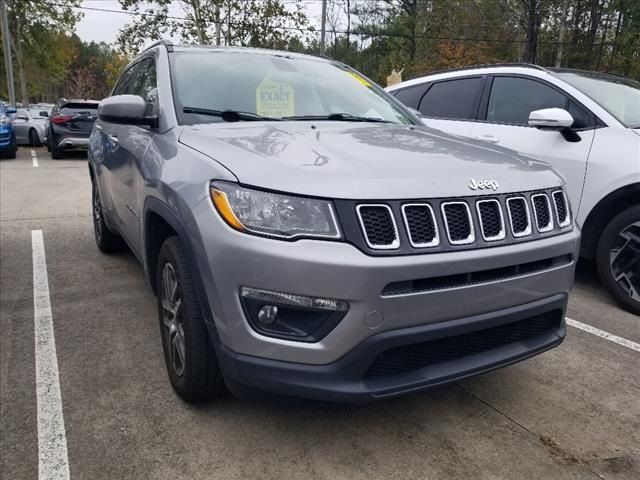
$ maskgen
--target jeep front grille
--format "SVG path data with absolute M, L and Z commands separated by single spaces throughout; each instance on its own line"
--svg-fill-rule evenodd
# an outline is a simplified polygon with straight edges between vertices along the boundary
M 546 232 L 553 229 L 553 221 L 550 203 L 546 194 L 536 194 L 531 197 L 532 199 L 534 215 L 536 221 L 536 225 L 539 232 Z
M 522 342 L 526 342 L 547 335 L 554 334 L 562 325 L 563 314 L 562 310 L 554 310 L 549 312 L 509 323 L 447 337 L 389 348 L 378 355 L 363 375 L 364 380 L 372 381 L 390 376 L 410 373 L 428 367 L 455 361 L 483 353 L 492 351 Z
M 398 230 L 391 210 L 388 205 L 380 204 L 374 204 L 370 205 L 358 205 L 357 210 L 366 241 L 370 248 L 375 249 L 396 249 L 399 245 Z
M 423 203 L 416 203 L 412 204 L 403 204 L 402 209 L 403 218 L 406 227 L 411 245 L 416 248 L 433 247 L 439 245 L 439 236 L 434 213 L 432 208 L 429 204 Z
M 346 239 L 371 255 L 403 255 L 480 248 L 529 241 L 566 232 L 572 222 L 567 199 L 563 190 L 556 188 L 513 194 L 500 194 L 496 193 L 468 197 L 409 200 L 388 200 L 355 202 L 351 200 L 334 200 Z
M 570 224 L 570 219 L 569 210 L 564 192 L 562 190 L 558 190 L 553 192 L 552 196 L 553 196 L 556 218 L 558 224 L 562 229 Z

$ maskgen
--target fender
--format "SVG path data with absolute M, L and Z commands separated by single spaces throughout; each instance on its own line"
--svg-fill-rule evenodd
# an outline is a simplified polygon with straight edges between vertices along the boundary
M 202 313 L 204 317 L 210 339 L 219 359 L 220 353 L 221 343 L 216 329 L 212 313 L 207 302 L 208 297 L 205 288 L 195 250 L 191 239 L 183 222 L 176 213 L 160 200 L 154 197 L 148 197 L 145 201 L 143 211 L 143 241 L 144 269 L 147 280 L 154 291 L 155 274 L 149 270 L 149 258 L 147 248 L 147 222 L 151 213 L 158 215 L 170 225 L 180 238 L 186 251 L 188 261 L 191 268 Z

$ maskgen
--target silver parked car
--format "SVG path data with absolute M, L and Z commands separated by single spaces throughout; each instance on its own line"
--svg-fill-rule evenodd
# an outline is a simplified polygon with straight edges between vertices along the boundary
M 20 108 L 17 111 L 14 123 L 15 127 L 17 143 L 21 145 L 39 146 L 46 143 L 46 124 L 48 116 L 48 111 L 44 109 L 28 109 Z
M 421 125 L 418 118 L 368 79 L 339 62 L 304 55 L 254 49 L 176 46 L 164 41 L 149 47 L 126 68 L 110 97 L 100 103 L 88 150 L 96 244 L 102 252 L 112 252 L 127 244 L 141 262 L 157 297 L 158 315 L 168 375 L 174 389 L 188 402 L 200 401 L 219 393 L 224 383 L 236 394 L 258 389 L 281 394 L 337 401 L 361 401 L 400 395 L 512 364 L 559 345 L 565 336 L 565 311 L 581 234 L 574 224 L 562 181 L 548 165 L 501 148 L 447 135 Z

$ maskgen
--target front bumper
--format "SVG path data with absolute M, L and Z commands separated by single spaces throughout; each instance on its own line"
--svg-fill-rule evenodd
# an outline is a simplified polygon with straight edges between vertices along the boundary
M 348 402 L 363 402 L 401 395 L 451 382 L 506 366 L 533 356 L 559 345 L 565 337 L 566 329 L 564 320 L 567 298 L 566 294 L 559 294 L 536 302 L 472 317 L 384 332 L 372 336 L 338 360 L 326 365 L 309 365 L 291 362 L 284 362 L 235 353 L 223 346 L 219 349 L 219 361 L 229 388 L 242 395 L 248 388 L 277 394 L 325 401 Z M 509 342 L 481 352 L 430 364 L 401 373 L 368 377 L 367 372 L 370 367 L 383 352 L 403 346 L 434 343 L 443 338 L 466 338 L 475 332 L 492 329 L 540 315 L 552 316 L 552 328 L 534 335 L 523 341 Z M 461 339 L 460 348 L 468 347 L 468 343 Z
M 559 235 L 528 242 L 489 248 L 418 255 L 370 257 L 348 243 L 310 240 L 287 242 L 248 235 L 231 229 L 223 222 L 207 199 L 194 206 L 194 218 L 200 220 L 190 231 L 198 231 L 196 256 L 208 307 L 212 314 L 211 330 L 226 380 L 230 382 L 283 393 L 340 400 L 364 399 L 411 391 L 499 367 L 539 353 L 560 343 L 564 335 L 563 315 L 569 290 L 573 281 L 580 236 L 578 229 Z M 380 351 L 396 341 L 402 344 L 426 341 L 433 335 L 456 335 L 455 325 L 479 326 L 481 330 L 494 322 L 505 323 L 537 314 L 538 308 L 560 315 L 557 325 L 540 338 L 517 342 L 440 367 L 396 377 L 392 380 L 363 380 L 362 374 Z M 246 320 L 238 291 L 244 286 L 301 295 L 349 301 L 349 311 L 336 327 L 318 342 L 306 343 L 267 337 L 256 332 Z M 560 257 L 568 259 L 565 263 L 541 271 L 449 288 L 403 294 L 383 295 L 384 288 L 396 282 L 495 269 Z
M 14 137 L 13 133 L 11 129 L 7 127 L 0 127 L 0 149 L 7 149 L 13 145 L 13 141 Z

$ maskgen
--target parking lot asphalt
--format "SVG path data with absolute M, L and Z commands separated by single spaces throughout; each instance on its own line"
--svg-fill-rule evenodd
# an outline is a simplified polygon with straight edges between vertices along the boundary
M 35 150 L 35 162 L 28 148 L 20 148 L 17 159 L 0 161 L 0 479 L 33 479 L 39 476 L 39 435 L 36 378 L 32 230 L 42 230 L 70 477 L 80 479 L 122 478 L 319 479 L 640 479 L 640 352 L 569 326 L 567 340 L 559 347 L 533 359 L 482 376 L 397 399 L 357 406 L 285 401 L 239 401 L 228 395 L 204 406 L 187 406 L 174 394 L 166 376 L 159 333 L 155 299 L 134 256 L 127 252 L 110 256 L 99 253 L 93 239 L 90 186 L 85 156 L 53 161 L 44 149 Z M 635 342 L 640 342 L 640 319 L 616 307 L 600 286 L 591 264 L 580 262 L 568 312 L 570 318 Z

